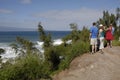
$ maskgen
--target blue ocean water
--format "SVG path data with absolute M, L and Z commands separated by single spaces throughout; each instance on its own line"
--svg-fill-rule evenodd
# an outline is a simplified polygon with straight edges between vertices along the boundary
M 39 33 L 36 31 L 5 31 L 7 32 L 3 31 L 5 32 L 0 32 L 0 43 L 10 43 L 15 42 L 17 36 L 19 36 L 32 41 L 39 41 Z M 46 33 L 50 33 L 52 37 L 52 39 L 60 39 L 65 36 L 69 34 L 71 32 L 69 31 L 46 31 Z
M 5 32 L 0 32 L 0 48 L 4 49 L 5 51 L 5 53 L 1 55 L 0 56 L 2 56 L 3 61 L 1 62 L 5 62 L 7 58 L 8 59 L 11 58 L 15 58 L 17 55 L 13 49 L 11 48 L 10 44 L 14 43 L 16 41 L 16 37 L 19 36 L 24 38 L 25 39 L 30 40 L 35 43 L 36 43 L 35 46 L 39 51 L 40 49 L 40 52 L 44 52 L 44 49 L 42 47 L 41 43 L 42 43 L 39 39 L 39 33 L 36 31 L 8 31 L 10 32 L 7 31 Z M 61 43 L 61 40 L 59 40 L 70 33 L 70 31 L 46 31 L 46 33 L 50 33 L 52 38 L 52 41 L 53 39 L 55 43 L 53 44 L 57 44 Z M 19 51 L 18 52 L 19 54 Z

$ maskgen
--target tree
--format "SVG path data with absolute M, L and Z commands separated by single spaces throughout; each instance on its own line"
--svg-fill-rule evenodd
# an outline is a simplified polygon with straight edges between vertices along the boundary
M 119 34 L 120 32 L 120 8 L 117 8 L 116 11 L 116 21 L 118 29 Z M 120 34 L 119 35 L 120 37 Z
M 73 41 L 77 41 L 79 38 L 78 25 L 75 23 L 71 23 L 70 25 L 69 23 L 71 30 L 72 28 L 71 38 Z
M 20 56 L 24 56 L 28 54 L 35 53 L 40 53 L 38 49 L 33 45 L 35 44 L 30 41 L 21 37 L 16 37 L 16 43 L 14 43 L 9 46 L 13 47 L 11 48 L 14 49 L 17 54 L 19 50 L 19 54 Z
M 120 8 L 117 8 L 116 11 L 116 20 L 120 22 Z
M 71 29 L 73 30 L 77 30 L 78 26 L 76 23 L 72 23 L 70 24 L 69 24 Z
M 115 39 L 118 39 L 118 37 L 120 34 L 119 35 L 120 31 L 120 27 L 117 27 L 117 22 L 119 22 L 120 17 L 119 19 L 120 13 L 120 8 L 117 8 L 116 13 L 116 15 L 108 12 L 109 11 L 103 11 L 103 17 L 98 20 L 97 22 L 98 26 L 99 24 L 103 24 L 103 25 L 108 27 L 110 24 L 114 24 L 113 25 L 115 29 L 115 32 L 114 33 Z
M 44 30 L 42 25 L 41 24 L 40 22 L 38 25 L 38 30 L 40 38 L 40 40 L 44 42 L 44 47 L 46 48 L 51 46 L 52 44 L 51 35 L 49 34 L 47 35 Z
M 81 41 L 88 42 L 89 38 L 89 30 L 84 26 L 82 30 L 80 31 L 79 38 Z
M 108 25 L 113 24 L 116 28 L 116 19 L 115 21 L 116 17 L 114 14 L 111 14 L 107 11 L 103 11 L 103 17 L 98 20 L 97 22 L 98 24 L 102 24 L 106 26 L 110 26 Z
M 45 41 L 46 36 L 46 32 L 45 34 L 42 24 L 41 26 L 41 23 L 38 24 L 38 28 L 39 36 L 41 37 L 39 37 L 41 41 Z

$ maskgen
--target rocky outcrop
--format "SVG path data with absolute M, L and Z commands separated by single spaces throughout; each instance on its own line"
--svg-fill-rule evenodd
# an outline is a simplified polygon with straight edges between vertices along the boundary
M 53 80 L 120 80 L 120 47 L 114 47 L 110 48 L 105 48 L 104 50 L 104 54 L 102 54 L 98 52 L 94 54 L 91 54 L 87 53 L 81 56 L 76 58 L 71 62 L 70 67 L 70 68 L 66 70 L 61 72 L 53 77 Z

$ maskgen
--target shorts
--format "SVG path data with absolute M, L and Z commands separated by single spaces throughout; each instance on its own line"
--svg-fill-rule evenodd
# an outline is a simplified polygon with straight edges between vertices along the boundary
M 97 38 L 91 38 L 90 43 L 92 45 L 97 45 Z

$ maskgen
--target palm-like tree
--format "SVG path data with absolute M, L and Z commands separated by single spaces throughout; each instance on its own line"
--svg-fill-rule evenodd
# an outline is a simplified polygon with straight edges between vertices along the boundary
M 118 28 L 119 33 L 120 33 L 120 8 L 117 8 L 116 11 L 116 20 Z M 120 35 L 119 35 L 119 36 L 120 36 Z

